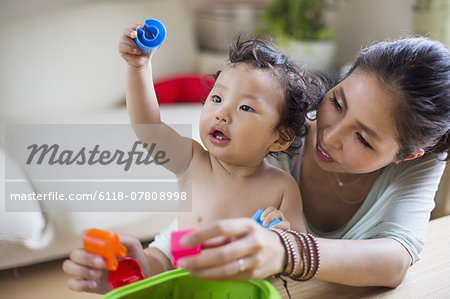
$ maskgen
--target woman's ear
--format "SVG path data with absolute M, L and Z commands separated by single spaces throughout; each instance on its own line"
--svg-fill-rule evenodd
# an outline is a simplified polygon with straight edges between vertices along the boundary
M 424 155 L 424 150 L 422 149 L 418 149 L 420 150 L 415 151 L 408 156 L 408 157 L 403 160 L 405 161 L 412 160 L 422 156 Z
M 407 161 L 415 159 L 424 155 L 424 151 L 423 149 L 419 149 L 419 150 L 413 152 L 406 158 L 402 160 L 397 160 L 396 164 L 397 164 L 403 161 Z
M 295 137 L 290 130 L 283 128 L 277 130 L 277 134 L 278 138 L 269 146 L 268 151 L 271 152 L 280 152 L 285 150 L 289 148 L 289 147 L 295 139 Z

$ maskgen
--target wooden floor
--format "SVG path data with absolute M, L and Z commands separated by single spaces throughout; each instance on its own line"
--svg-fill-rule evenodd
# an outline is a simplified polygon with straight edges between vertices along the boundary
M 102 296 L 71 291 L 67 286 L 67 280 L 70 278 L 62 271 L 61 267 L 63 260 L 56 261 L 8 270 L 0 271 L 0 298 L 9 299 L 57 299 L 61 298 L 68 299 L 86 299 L 99 298 Z

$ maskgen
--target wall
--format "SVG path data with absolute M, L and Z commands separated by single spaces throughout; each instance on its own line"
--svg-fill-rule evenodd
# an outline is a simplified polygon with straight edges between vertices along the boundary
M 330 24 L 335 29 L 337 50 L 335 60 L 336 65 L 340 66 L 351 61 L 361 48 L 375 41 L 379 41 L 389 38 L 396 38 L 404 34 L 413 32 L 413 15 L 412 8 L 414 0 L 379 0 L 375 1 L 371 0 L 346 0 L 337 2 L 336 10 L 330 16 Z
M 336 50 L 335 65 L 339 67 L 351 61 L 358 51 L 363 47 L 376 40 L 383 40 L 387 38 L 396 38 L 405 33 L 413 33 L 413 10 L 414 0 L 330 0 L 334 7 L 327 15 L 327 19 L 330 25 L 335 31 L 337 48 Z M 214 0 L 186 0 L 194 9 L 198 8 L 207 3 Z M 252 0 L 262 2 L 269 0 Z M 239 2 L 239 0 L 227 0 L 231 1 Z

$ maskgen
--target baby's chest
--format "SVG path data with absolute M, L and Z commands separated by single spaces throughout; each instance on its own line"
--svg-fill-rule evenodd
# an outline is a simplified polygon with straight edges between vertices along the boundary
M 250 185 L 244 186 L 237 184 L 232 186 L 223 184 L 215 184 L 211 182 L 195 182 L 192 186 L 192 213 L 184 213 L 183 218 L 192 225 L 197 225 L 214 222 L 216 220 L 221 219 L 243 217 L 250 217 L 259 209 L 263 210 L 269 207 L 279 208 L 281 201 L 281 192 L 263 185 L 255 186 Z

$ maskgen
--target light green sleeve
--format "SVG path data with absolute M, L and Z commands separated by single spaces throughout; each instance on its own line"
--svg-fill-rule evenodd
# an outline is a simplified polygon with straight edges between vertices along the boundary
M 309 223 L 308 219 L 303 214 L 306 230 L 319 237 L 337 239 L 353 239 L 357 240 L 383 238 L 391 238 L 402 244 L 411 255 L 413 264 L 419 260 L 425 241 L 425 234 L 431 211 L 434 207 L 434 197 L 446 164 L 442 161 L 443 157 L 430 155 L 413 160 L 390 165 L 382 170 L 368 195 L 359 209 L 346 225 L 335 231 L 326 233 L 315 230 Z M 286 158 L 280 160 L 270 159 L 269 163 L 290 172 L 299 183 L 302 154 L 290 159 Z
M 412 263 L 418 261 L 425 242 L 425 234 L 431 211 L 434 207 L 434 197 L 443 172 L 445 167 L 445 162 L 431 157 L 424 157 L 418 159 L 388 166 L 380 175 L 362 206 L 349 223 L 351 225 L 344 233 L 342 237 L 348 239 L 361 239 L 392 238 L 401 243 L 408 251 L 412 258 Z

